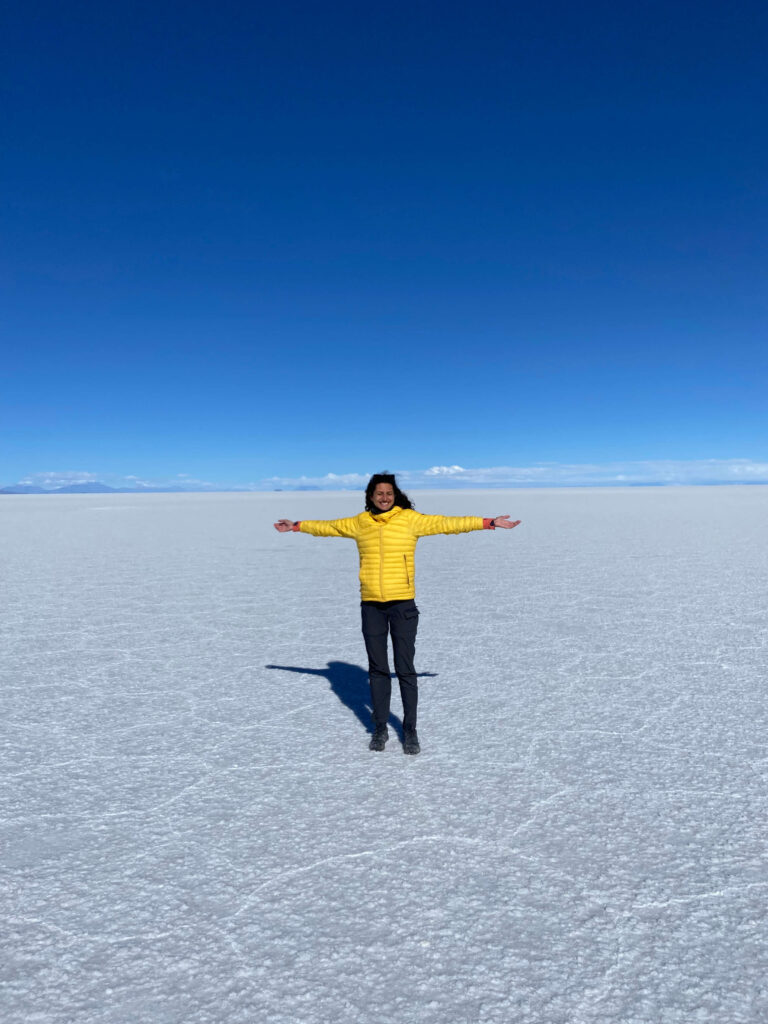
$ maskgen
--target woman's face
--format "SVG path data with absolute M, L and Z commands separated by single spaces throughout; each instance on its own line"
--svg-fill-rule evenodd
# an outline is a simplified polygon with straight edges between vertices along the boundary
M 372 495 L 372 499 L 375 506 L 381 511 L 387 511 L 394 506 L 394 490 L 391 484 L 385 483 L 378 483 L 375 488 Z

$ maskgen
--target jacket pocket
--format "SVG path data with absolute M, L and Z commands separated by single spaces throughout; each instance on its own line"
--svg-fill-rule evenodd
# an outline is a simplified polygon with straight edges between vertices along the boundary
M 406 555 L 403 555 L 404 566 L 406 578 L 406 582 L 409 587 L 411 582 L 410 580 L 410 576 L 408 568 L 407 557 Z

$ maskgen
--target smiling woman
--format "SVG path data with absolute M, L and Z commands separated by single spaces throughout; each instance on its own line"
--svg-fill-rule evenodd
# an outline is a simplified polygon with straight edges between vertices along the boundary
M 442 534 L 455 534 L 485 529 L 510 529 L 520 524 L 508 515 L 486 518 L 474 516 L 454 517 L 421 514 L 415 511 L 410 500 L 399 488 L 393 474 L 374 474 L 367 484 L 365 511 L 356 516 L 337 520 L 280 520 L 274 524 L 279 533 L 301 532 L 324 537 L 341 537 L 355 540 L 359 550 L 362 629 L 369 662 L 369 680 L 373 707 L 374 733 L 369 745 L 370 750 L 383 751 L 389 736 L 387 725 L 390 713 L 391 681 L 386 640 L 391 634 L 395 665 L 403 704 L 404 749 L 405 754 L 419 754 L 420 746 L 416 729 L 418 690 L 414 659 L 419 612 L 415 602 L 415 546 L 420 537 Z

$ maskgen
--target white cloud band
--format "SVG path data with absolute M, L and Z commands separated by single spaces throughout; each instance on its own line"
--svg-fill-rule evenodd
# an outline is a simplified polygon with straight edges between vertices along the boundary
M 747 459 L 707 459 L 686 461 L 676 460 L 618 461 L 611 463 L 540 463 L 530 466 L 508 466 L 477 468 L 464 468 L 458 465 L 435 466 L 425 469 L 396 471 L 399 482 L 404 489 L 456 488 L 495 488 L 589 486 L 692 485 L 742 483 L 768 483 L 768 463 Z M 276 490 L 362 490 L 370 477 L 371 472 L 328 473 L 322 476 L 274 476 L 250 483 L 228 484 L 197 479 L 185 474 L 154 480 L 132 475 L 118 478 L 111 475 L 69 471 L 32 474 L 19 483 L 51 490 L 68 485 L 102 482 L 114 487 L 147 488 L 167 488 L 204 491 L 231 490 L 253 491 Z
M 625 461 L 603 464 L 586 464 L 542 463 L 531 466 L 508 466 L 465 469 L 460 466 L 434 466 L 424 470 L 397 470 L 398 481 L 404 488 L 467 487 L 508 487 L 682 485 L 768 482 L 768 463 L 744 459 L 719 460 L 718 459 L 683 461 L 665 460 Z M 331 474 L 320 477 L 273 477 L 260 482 L 260 486 L 267 489 L 355 489 L 364 487 L 370 477 L 369 473 Z

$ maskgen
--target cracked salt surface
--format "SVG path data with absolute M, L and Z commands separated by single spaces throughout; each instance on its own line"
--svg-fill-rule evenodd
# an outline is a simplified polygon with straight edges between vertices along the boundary
M 420 511 L 512 515 L 524 521 L 517 531 L 422 539 L 417 552 L 422 755 L 406 758 L 395 735 L 382 755 L 367 751 L 368 706 L 353 543 L 276 533 L 270 525 L 278 516 L 330 518 L 359 511 L 360 496 L 347 494 L 145 495 L 128 505 L 118 496 L 12 496 L 0 502 L 3 649 L 0 1008 L 5 1024 L 323 1024 L 384 1019 L 405 1024 L 664 1024 L 768 1020 L 765 655 L 768 488 L 425 493 L 415 496 Z

